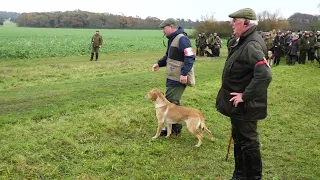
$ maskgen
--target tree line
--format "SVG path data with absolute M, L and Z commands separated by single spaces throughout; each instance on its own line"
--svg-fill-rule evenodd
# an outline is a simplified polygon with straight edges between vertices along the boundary
M 134 16 L 116 15 L 109 13 L 96 13 L 78 10 L 68 11 L 63 12 L 59 11 L 53 12 L 42 12 L 24 13 L 20 14 L 16 22 L 18 27 L 33 27 L 56 28 L 88 28 L 111 29 L 157 29 L 162 20 L 156 17 L 149 16 L 144 19 L 138 16 L 132 17 Z M 201 22 L 198 21 L 194 22 L 189 19 L 188 20 L 182 19 L 177 19 L 178 23 L 185 28 L 190 29 L 196 26 Z
M 6 12 L 0 11 L 0 24 L 6 19 L 10 19 L 11 21 L 16 22 L 18 27 L 33 27 L 56 28 L 88 28 L 111 29 L 158 29 L 158 25 L 163 21 L 158 18 L 150 16 L 144 19 L 138 16 L 115 15 L 110 13 L 96 13 L 78 10 L 72 11 L 41 12 L 25 13 Z M 256 14 L 259 21 L 258 30 L 263 31 L 269 31 L 273 29 L 289 30 L 293 31 L 302 30 L 320 30 L 320 15 L 315 16 L 307 14 L 295 13 L 287 19 L 281 17 L 281 13 L 277 11 L 273 13 L 265 11 Z M 201 16 L 202 20 L 192 21 L 189 19 L 176 19 L 179 25 L 186 29 L 196 29 L 195 35 L 198 33 L 217 33 L 221 36 L 226 37 L 233 33 L 228 21 L 219 21 L 215 20 L 214 16 Z
M 3 24 L 6 19 L 10 19 L 9 20 L 16 23 L 18 18 L 20 14 L 21 13 L 12 12 L 0 11 L 0 25 L 4 25 Z
M 281 13 L 278 11 L 272 13 L 268 11 L 264 11 L 257 14 L 258 24 L 257 29 L 260 31 L 266 32 L 270 31 L 274 29 L 277 30 L 279 29 L 283 31 L 311 31 L 320 30 L 320 15 L 314 15 L 298 13 L 295 13 L 287 19 L 281 17 Z M 196 33 L 200 33 L 200 32 L 204 33 L 208 35 L 214 32 L 218 33 L 222 37 L 229 37 L 232 33 L 232 29 L 229 21 L 216 21 L 213 16 L 206 16 L 202 19 L 204 19 L 200 25 L 195 27 Z

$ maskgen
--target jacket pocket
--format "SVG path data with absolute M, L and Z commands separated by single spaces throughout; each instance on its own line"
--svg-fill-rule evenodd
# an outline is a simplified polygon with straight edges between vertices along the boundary
M 252 100 L 245 103 L 245 114 L 244 118 L 247 120 L 260 120 L 266 118 L 267 114 L 267 107 L 266 103 L 260 102 L 256 100 Z
M 230 103 L 231 96 L 229 91 L 221 87 L 221 88 L 218 93 L 216 100 L 216 107 L 218 111 L 222 114 L 226 116 L 231 117 L 232 113 L 234 112 L 235 108 L 232 103 L 231 101 Z
M 183 62 L 175 61 L 171 60 L 167 60 L 167 67 L 166 65 L 167 69 L 166 74 L 167 78 L 173 80 L 178 81 L 180 80 L 181 70 Z

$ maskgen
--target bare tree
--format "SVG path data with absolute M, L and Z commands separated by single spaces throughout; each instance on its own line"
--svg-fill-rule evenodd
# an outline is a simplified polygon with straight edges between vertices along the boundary
M 282 15 L 280 11 L 281 10 L 277 10 L 273 13 L 272 13 L 268 11 L 262 11 L 262 12 L 257 14 L 257 17 L 259 21 L 258 28 L 259 29 L 265 31 L 269 31 L 273 29 L 286 29 L 288 28 L 288 24 L 284 17 Z
M 214 14 L 216 13 L 212 12 L 209 14 L 201 15 L 200 19 L 202 20 L 200 21 L 206 21 L 213 22 L 217 20 L 214 18 Z

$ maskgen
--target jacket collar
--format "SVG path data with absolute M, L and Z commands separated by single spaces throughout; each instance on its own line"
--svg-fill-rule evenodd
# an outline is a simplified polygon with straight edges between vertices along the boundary
M 182 27 L 178 27 L 177 31 L 174 32 L 168 36 L 167 37 L 168 39 L 172 39 L 176 37 L 178 34 L 183 33 L 184 33 L 184 29 Z
M 245 40 L 248 36 L 252 34 L 256 31 L 257 27 L 258 26 L 254 25 L 251 27 L 240 36 L 239 42 L 241 42 Z

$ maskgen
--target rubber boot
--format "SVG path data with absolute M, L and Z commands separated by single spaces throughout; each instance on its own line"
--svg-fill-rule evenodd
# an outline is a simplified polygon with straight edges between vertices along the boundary
M 174 135 L 179 136 L 181 135 L 182 125 L 183 124 L 172 124 L 172 134 L 176 134 Z M 166 136 L 167 134 L 167 127 L 163 128 L 161 131 L 160 136 Z
M 173 132 L 176 136 L 180 136 L 181 135 L 182 125 L 183 124 L 173 124 L 172 127 L 172 134 Z
M 94 60 L 93 59 L 94 53 L 91 53 L 91 56 L 90 61 Z
M 94 60 L 98 61 L 99 54 L 97 52 L 96 54 L 96 59 Z
M 232 180 L 244 180 L 246 179 L 245 176 L 244 164 L 243 155 L 240 145 L 241 144 L 234 143 L 234 153 L 235 165 L 233 175 L 231 179 Z

